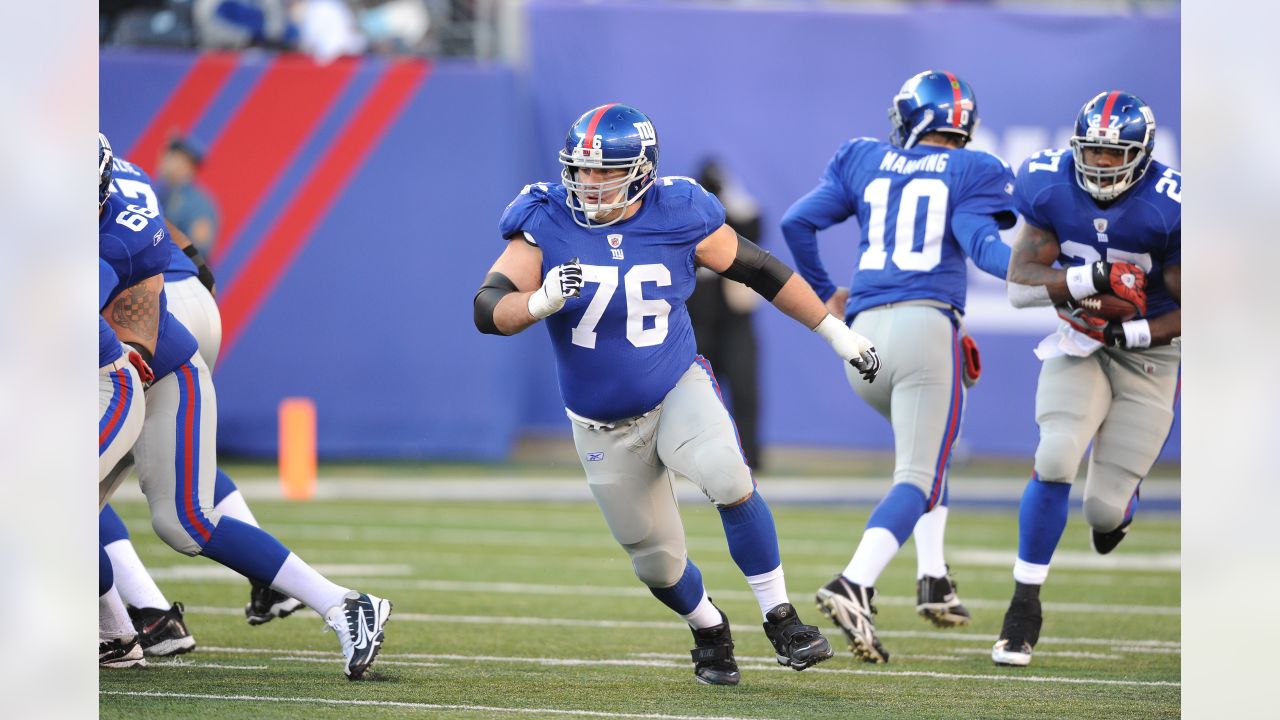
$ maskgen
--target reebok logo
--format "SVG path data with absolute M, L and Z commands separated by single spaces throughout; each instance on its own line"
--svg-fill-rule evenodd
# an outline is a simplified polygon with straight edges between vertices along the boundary
M 587 454 L 586 458 L 588 462 L 596 462 L 603 461 L 604 457 L 604 452 L 591 452 Z

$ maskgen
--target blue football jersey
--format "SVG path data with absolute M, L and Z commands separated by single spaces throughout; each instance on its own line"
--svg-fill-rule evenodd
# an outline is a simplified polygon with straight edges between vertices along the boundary
M 120 345 L 117 335 L 101 315 L 99 315 L 99 359 L 98 366 L 101 367 L 115 361 L 123 354 Z M 118 278 L 108 263 L 100 259 L 100 275 L 99 280 L 100 302 L 100 310 L 106 305 L 110 293 L 118 283 Z
M 107 263 L 117 278 L 115 286 L 107 293 L 104 305 L 111 302 L 124 290 L 143 280 L 163 273 L 169 263 L 171 241 L 157 214 L 142 205 L 133 204 L 113 193 L 109 196 L 100 216 L 100 233 L 99 258 Z M 163 377 L 188 360 L 196 351 L 198 344 L 188 330 L 167 311 L 167 298 L 163 291 L 160 295 L 159 333 L 151 366 L 157 378 Z
M 164 216 L 159 204 L 153 184 L 146 172 L 134 164 L 117 156 L 113 162 L 113 186 L 115 191 L 131 203 L 144 206 L 157 213 L 162 227 Z M 198 272 L 194 264 L 175 243 L 169 241 L 170 258 L 169 265 L 165 272 L 166 282 L 197 276 Z
M 566 204 L 566 191 L 561 184 L 541 183 L 527 186 L 506 209 L 499 223 L 503 238 L 522 233 L 542 251 L 542 274 L 576 256 L 582 265 L 585 285 L 580 298 L 570 298 L 563 309 L 544 320 L 557 358 L 559 384 L 565 405 L 574 413 L 605 422 L 640 415 L 656 407 L 695 360 L 696 343 L 685 303 L 695 287 L 695 246 L 724 224 L 725 212 L 719 201 L 690 178 L 660 177 L 644 196 L 640 209 L 629 219 L 606 227 L 584 228 L 575 223 Z
M 783 221 L 784 236 L 796 259 L 797 269 L 823 298 L 829 297 L 835 289 L 818 257 L 815 232 L 854 216 L 862 228 L 859 262 L 851 281 L 846 320 L 869 308 L 893 302 L 928 299 L 946 303 L 964 312 L 967 286 L 966 257 L 972 257 L 981 269 L 1004 278 L 1010 252 L 995 230 L 1011 227 L 1016 220 L 1012 206 L 1013 173 L 1005 162 L 986 152 L 926 145 L 906 149 L 872 138 L 858 138 L 844 143 L 831 159 L 818 186 L 789 209 Z
M 1102 261 L 1135 263 L 1147 272 L 1147 312 L 1143 317 L 1154 317 L 1174 310 L 1179 306 L 1166 290 L 1162 274 L 1163 267 L 1180 264 L 1181 173 L 1153 160 L 1140 181 L 1114 201 L 1101 205 L 1076 183 L 1072 151 L 1065 149 L 1042 151 L 1028 158 L 1019 169 L 1015 197 L 1017 210 L 1030 225 L 1055 233 L 1060 245 L 1059 264 L 1065 267 Z

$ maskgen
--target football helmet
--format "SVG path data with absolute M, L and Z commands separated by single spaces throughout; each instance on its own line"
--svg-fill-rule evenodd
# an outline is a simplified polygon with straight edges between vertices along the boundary
M 111 192 L 112 175 L 113 171 L 112 167 L 114 158 L 111 146 L 105 135 L 99 132 L 99 205 L 101 209 Z
M 576 224 L 585 227 L 602 227 L 618 222 L 626 213 L 620 212 L 605 222 L 598 219 L 639 201 L 655 181 L 659 147 L 655 129 L 650 119 L 635 108 L 617 103 L 609 103 L 587 111 L 571 125 L 558 158 L 562 166 L 562 182 L 567 191 L 566 201 Z M 627 172 L 620 177 L 598 182 L 579 181 L 579 171 L 584 168 L 619 169 Z
M 969 84 L 948 71 L 924 71 L 907 80 L 894 98 L 888 112 L 893 128 L 891 139 L 894 144 L 904 148 L 912 148 L 921 137 L 930 132 L 948 133 L 960 136 L 966 145 L 979 122 L 975 94 Z
M 1097 200 L 1102 201 L 1114 200 L 1139 181 L 1149 166 L 1154 145 L 1156 124 L 1150 107 L 1135 95 L 1122 91 L 1104 91 L 1086 102 L 1077 117 L 1074 135 L 1070 140 L 1077 184 Z M 1089 164 L 1083 152 L 1087 149 L 1110 149 L 1123 151 L 1123 158 L 1120 164 L 1113 166 Z

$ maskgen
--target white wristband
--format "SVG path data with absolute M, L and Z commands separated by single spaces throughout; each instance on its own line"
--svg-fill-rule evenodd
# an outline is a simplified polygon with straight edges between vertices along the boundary
M 1121 326 L 1125 335 L 1126 347 L 1131 348 L 1146 348 L 1151 346 L 1151 334 L 1148 319 L 1125 321 Z
M 565 298 L 559 298 L 558 303 L 547 296 L 545 288 L 539 288 L 530 295 L 528 301 L 528 311 L 531 316 L 539 320 L 544 319 L 559 310 L 565 305 Z
M 1074 266 L 1066 270 L 1066 281 L 1069 292 L 1074 299 L 1082 299 L 1098 293 L 1094 285 L 1092 275 L 1092 266 L 1087 264 L 1082 266 Z

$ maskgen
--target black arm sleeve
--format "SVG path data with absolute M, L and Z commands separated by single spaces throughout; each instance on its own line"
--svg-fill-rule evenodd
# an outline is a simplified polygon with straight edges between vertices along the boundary
M 480 332 L 485 334 L 504 335 L 495 324 L 494 315 L 497 304 L 504 296 L 517 291 L 516 285 L 507 277 L 501 273 L 491 272 L 486 277 L 483 284 L 475 296 L 473 303 L 475 325 Z
M 792 269 L 742 235 L 738 235 L 738 245 L 736 257 L 730 267 L 720 274 L 727 279 L 743 283 L 771 302 L 794 273 Z

